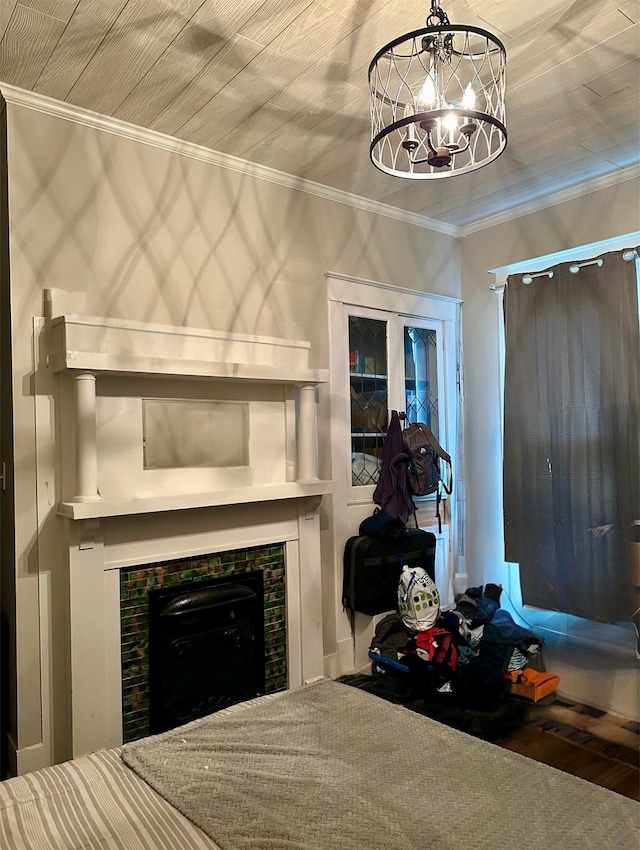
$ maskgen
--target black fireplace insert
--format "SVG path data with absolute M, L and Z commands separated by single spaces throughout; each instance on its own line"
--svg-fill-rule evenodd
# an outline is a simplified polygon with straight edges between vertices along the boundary
M 263 573 L 258 571 L 168 588 L 154 589 L 149 592 L 149 711 L 150 733 L 156 734 L 264 693 L 265 686 Z

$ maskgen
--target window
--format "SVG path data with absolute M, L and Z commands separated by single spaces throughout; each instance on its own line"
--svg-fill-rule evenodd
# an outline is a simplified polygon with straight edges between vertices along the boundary
M 508 289 L 511 322 L 507 328 L 510 373 L 506 380 L 505 485 L 506 556 L 518 572 L 511 590 L 518 610 L 520 592 L 528 619 L 545 628 L 579 638 L 586 628 L 594 640 L 596 623 L 618 623 L 631 616 L 638 605 L 625 568 L 625 550 L 636 520 L 638 460 L 637 413 L 638 318 L 637 285 L 632 263 L 622 261 L 622 249 L 636 244 L 640 234 L 631 234 L 611 242 L 582 247 L 562 256 L 539 258 L 495 273 L 511 272 Z M 618 642 L 614 630 L 599 626 L 598 637 L 604 642 Z M 510 482 L 514 467 L 527 486 Z M 520 508 L 525 508 L 524 524 L 518 518 Z M 524 542 L 529 530 L 534 534 L 531 543 Z

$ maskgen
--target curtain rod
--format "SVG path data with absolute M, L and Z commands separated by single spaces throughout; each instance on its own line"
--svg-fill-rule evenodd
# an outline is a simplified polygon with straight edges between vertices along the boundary
M 573 264 L 568 268 L 571 273 L 577 273 L 582 268 L 587 266 L 596 265 L 601 268 L 604 261 L 602 257 Z M 523 284 L 528 285 L 532 283 L 533 279 L 540 277 L 544 277 L 553 278 L 554 274 L 553 270 L 546 271 L 523 275 L 522 280 Z M 622 259 L 626 261 L 631 261 L 638 257 L 637 249 L 627 249 L 622 252 Z M 497 292 L 503 292 L 507 285 L 506 281 L 503 283 L 490 285 L 490 290 Z
M 551 271 L 524 275 L 522 278 L 522 282 L 526 285 L 530 284 L 534 278 L 542 277 L 546 276 L 553 279 L 554 273 L 551 269 Z
M 581 263 L 572 264 L 569 268 L 569 273 L 577 273 L 581 268 L 592 265 L 596 265 L 601 268 L 604 262 L 602 258 L 598 258 L 594 260 L 585 261 Z
M 528 285 L 532 283 L 533 279 L 540 277 L 544 277 L 553 278 L 554 272 L 552 270 L 531 274 L 527 274 L 522 277 L 522 284 Z M 506 282 L 501 284 L 494 284 L 489 287 L 492 291 L 501 292 L 506 288 L 507 284 Z

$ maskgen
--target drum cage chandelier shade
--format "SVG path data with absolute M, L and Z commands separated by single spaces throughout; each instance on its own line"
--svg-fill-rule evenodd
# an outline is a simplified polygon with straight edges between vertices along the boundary
M 437 179 L 474 171 L 497 158 L 506 146 L 505 102 L 506 52 L 502 43 L 490 33 L 477 27 L 450 24 L 445 12 L 431 0 L 431 11 L 426 21 L 426 27 L 398 37 L 378 51 L 369 65 L 371 128 L 370 156 L 374 165 L 387 174 L 413 179 Z

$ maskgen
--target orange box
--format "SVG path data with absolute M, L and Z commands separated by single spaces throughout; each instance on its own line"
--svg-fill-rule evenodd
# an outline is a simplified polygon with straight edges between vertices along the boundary
M 524 698 L 536 702 L 545 697 L 555 692 L 559 686 L 560 678 L 558 675 L 546 672 L 542 672 L 528 668 L 524 668 L 520 673 L 517 681 L 509 681 L 507 687 L 507 692 L 512 695 Z

